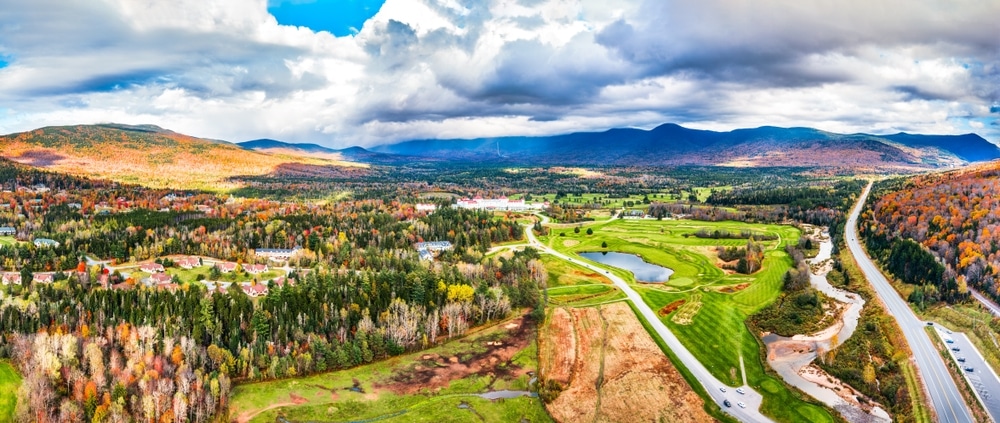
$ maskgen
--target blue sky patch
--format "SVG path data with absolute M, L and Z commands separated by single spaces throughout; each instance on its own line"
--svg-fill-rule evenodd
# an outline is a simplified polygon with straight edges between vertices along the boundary
M 336 36 L 352 35 L 361 29 L 365 21 L 378 12 L 385 0 L 269 0 L 268 10 L 277 20 L 281 24 L 285 25 L 304 26 L 317 31 L 327 31 Z

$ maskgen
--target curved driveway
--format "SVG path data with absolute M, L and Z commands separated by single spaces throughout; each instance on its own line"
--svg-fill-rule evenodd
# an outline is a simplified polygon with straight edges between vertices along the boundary
M 614 274 L 608 273 L 606 269 L 583 261 L 579 258 L 574 259 L 547 246 L 538 241 L 529 225 L 526 231 L 530 244 L 543 252 L 564 260 L 573 262 L 598 273 L 604 272 L 604 276 L 608 278 L 623 292 L 658 335 L 680 360 L 684 367 L 688 369 L 701 384 L 715 403 L 720 406 L 724 412 L 733 416 L 743 422 L 772 422 L 758 411 L 763 397 L 745 383 L 742 387 L 746 393 L 742 395 L 717 379 L 681 343 L 678 339 L 663 323 L 654 312 L 642 299 L 638 293 L 622 279 Z M 724 399 L 730 399 L 733 407 L 726 407 L 722 405 Z M 741 408 L 736 405 L 741 401 L 746 404 L 746 408 Z M 548 220 L 545 216 L 541 216 L 544 224 Z M 728 391 L 723 393 L 720 388 L 724 388 Z
M 866 277 L 873 286 L 890 314 L 894 316 L 899 324 L 912 351 L 920 375 L 937 416 L 939 422 L 965 423 L 974 421 L 971 414 L 948 371 L 943 360 L 931 341 L 925 330 L 926 323 L 919 320 L 907 304 L 896 292 L 881 272 L 866 254 L 858 242 L 857 227 L 857 219 L 873 186 L 870 182 L 863 192 L 847 222 L 845 235 L 849 249 Z

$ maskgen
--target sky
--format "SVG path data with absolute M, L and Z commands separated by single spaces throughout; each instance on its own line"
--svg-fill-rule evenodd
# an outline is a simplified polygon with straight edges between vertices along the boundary
M 257 138 L 316 143 L 332 147 L 369 146 L 411 139 L 542 135 L 625 127 L 650 128 L 667 121 L 693 128 L 719 130 L 763 126 L 806 126 L 837 132 L 961 134 L 973 132 L 1000 144 L 1000 0 L 682 0 L 153 0 L 0 0 L 0 133 L 25 131 L 44 126 L 111 122 L 156 125 L 189 135 L 237 142 Z

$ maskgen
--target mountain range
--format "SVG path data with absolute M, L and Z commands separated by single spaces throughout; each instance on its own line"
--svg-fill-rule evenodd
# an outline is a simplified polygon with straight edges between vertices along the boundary
M 333 160 L 343 160 L 361 163 L 385 165 L 398 165 L 410 162 L 423 160 L 437 161 L 432 158 L 374 152 L 358 146 L 341 149 L 334 149 L 310 143 L 292 143 L 269 139 L 258 139 L 237 143 L 237 145 L 245 149 L 264 153 L 281 154 L 294 156 L 327 158 Z
M 561 165 L 675 165 L 688 164 L 742 166 L 810 166 L 864 169 L 886 168 L 930 168 L 990 160 L 1000 158 L 1000 148 L 975 134 L 955 135 L 919 135 L 903 133 L 882 136 L 867 134 L 840 134 L 809 128 L 781 128 L 768 126 L 724 132 L 690 129 L 674 124 L 665 124 L 652 129 L 617 128 L 601 132 L 584 132 L 542 137 L 509 137 L 451 140 L 417 140 L 375 147 L 377 152 L 463 161 Z
M 237 144 L 185 135 L 152 125 L 101 124 L 50 127 L 0 136 L 0 156 L 17 162 L 61 172 L 158 187 L 226 189 L 235 178 L 259 176 L 348 176 L 366 173 L 369 166 L 403 166 L 428 162 L 540 166 L 551 165 L 607 166 L 708 165 L 739 166 L 806 166 L 857 171 L 920 170 L 1000 159 L 1000 148 L 977 135 L 921 135 L 901 133 L 891 135 L 839 134 L 808 128 L 763 127 L 722 132 L 691 129 L 668 123 L 649 130 L 626 128 L 538 137 L 512 137 L 446 140 L 413 140 L 366 149 L 359 147 L 333 149 L 314 144 L 297 144 L 262 138 Z

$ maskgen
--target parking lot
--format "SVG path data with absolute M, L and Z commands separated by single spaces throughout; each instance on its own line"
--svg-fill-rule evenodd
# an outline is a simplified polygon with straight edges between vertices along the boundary
M 984 359 L 974 347 L 971 342 L 964 334 L 950 331 L 938 325 L 934 325 L 935 331 L 948 348 L 948 352 L 953 363 L 958 364 L 969 384 L 976 392 L 985 406 L 988 413 L 996 419 L 1000 414 L 1000 378 L 987 364 Z M 965 362 L 959 362 L 958 358 L 963 358 Z M 972 368 L 971 372 L 965 368 Z

